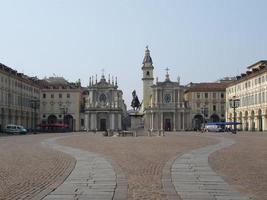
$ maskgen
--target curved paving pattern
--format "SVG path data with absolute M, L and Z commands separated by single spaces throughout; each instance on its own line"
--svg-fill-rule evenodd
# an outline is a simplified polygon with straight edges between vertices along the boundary
M 99 155 L 90 152 L 77 149 L 57 144 L 55 140 L 59 138 L 53 138 L 46 141 L 42 143 L 56 150 L 61 151 L 68 154 L 72 156 L 77 160 L 76 165 L 74 169 L 68 178 L 57 188 L 42 200 L 75 200 L 96 199 L 100 200 L 123 199 L 127 199 L 127 187 L 122 187 L 125 183 L 125 178 L 121 175 L 117 178 L 115 170 L 112 165 L 106 159 Z
M 221 141 L 215 145 L 211 145 L 191 151 L 183 155 L 175 160 L 172 166 L 171 170 L 171 174 L 172 182 L 177 192 L 183 200 L 248 200 L 249 198 L 244 196 L 236 191 L 227 184 L 220 176 L 215 173 L 209 165 L 208 160 L 209 155 L 214 152 L 232 145 L 234 142 L 233 140 L 221 137 L 217 138 Z

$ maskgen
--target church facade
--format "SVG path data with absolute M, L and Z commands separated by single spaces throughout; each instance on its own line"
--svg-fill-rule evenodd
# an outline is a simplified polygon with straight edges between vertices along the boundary
M 125 107 L 124 102 L 122 96 L 123 95 L 122 91 L 118 89 L 117 80 L 118 79 L 110 81 L 110 77 L 107 82 L 103 74 L 99 83 L 95 77 L 95 83 L 92 77 L 89 84 L 88 90 L 85 91 L 85 110 L 84 115 L 85 129 L 89 131 L 96 131 L 117 130 L 122 130 L 122 120 L 123 114 Z
M 146 50 L 142 68 L 143 72 L 143 96 L 144 100 L 143 101 L 142 110 L 144 114 L 144 126 L 145 130 L 150 131 L 154 131 L 158 132 L 165 131 L 177 131 L 188 130 L 191 128 L 190 109 L 184 99 L 185 86 L 180 85 L 180 79 L 174 82 L 170 80 L 169 74 L 167 69 L 166 77 L 164 81 L 160 83 L 157 79 L 155 85 L 153 82 L 154 79 L 153 74 L 153 64 L 148 47 Z

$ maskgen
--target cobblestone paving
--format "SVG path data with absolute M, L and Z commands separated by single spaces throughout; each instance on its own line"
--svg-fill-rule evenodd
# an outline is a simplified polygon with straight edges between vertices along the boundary
M 49 149 L 43 148 L 40 142 L 44 139 L 56 136 L 53 134 L 43 134 L 41 135 L 11 136 L 5 137 L 0 137 L 0 200 L 21 200 L 40 199 L 61 183 L 68 175 L 73 168 L 75 163 L 75 160 L 69 156 L 61 152 L 54 151 Z
M 74 137 L 64 138 L 56 141 L 61 144 L 108 156 L 110 158 L 118 164 L 126 175 L 128 182 L 128 199 L 133 200 L 131 199 L 139 200 L 143 199 L 162 200 L 167 199 L 166 193 L 163 191 L 161 179 L 163 169 L 167 161 L 177 155 L 190 150 L 211 144 L 217 143 L 217 141 L 209 138 L 199 137 L 195 134 L 185 133 L 187 134 L 169 134 L 165 137 L 120 137 L 114 138 L 97 136 L 93 136 L 89 134 L 85 134 Z
M 225 149 L 223 149 L 214 153 L 210 156 L 209 161 L 213 169 L 235 188 L 240 191 L 256 200 L 267 200 L 267 137 L 267 133 L 265 132 L 258 133 L 254 132 L 246 133 L 248 132 L 242 133 L 238 132 L 238 134 L 234 135 L 226 135 L 225 137 L 235 140 L 235 145 Z
M 171 170 L 172 181 L 176 189 L 176 190 L 183 200 L 248 200 L 249 198 L 242 195 L 234 190 L 218 175 L 213 171 L 209 165 L 208 160 L 209 155 L 214 152 L 227 147 L 231 146 L 235 142 L 233 140 L 220 137 L 220 143 L 215 145 L 211 145 L 198 149 L 189 152 L 176 159 L 173 164 Z
M 71 155 L 77 160 L 76 165 L 69 177 L 65 180 L 63 184 L 50 194 L 43 199 L 46 200 L 79 200 L 86 199 L 109 200 L 113 199 L 115 191 L 117 184 L 117 180 L 115 172 L 111 164 L 104 158 L 99 155 L 85 151 L 61 145 L 58 144 L 54 141 L 58 138 L 54 138 L 48 140 L 43 143 L 54 149 Z M 124 191 L 120 190 L 119 196 L 117 195 L 115 199 L 125 199 L 127 192 L 126 187 Z

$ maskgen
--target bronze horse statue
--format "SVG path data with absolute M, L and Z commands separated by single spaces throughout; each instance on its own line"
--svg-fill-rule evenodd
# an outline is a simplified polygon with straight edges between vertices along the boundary
M 135 90 L 132 92 L 132 96 L 133 98 L 131 104 L 131 105 L 135 111 L 138 110 L 140 110 L 141 105 Z

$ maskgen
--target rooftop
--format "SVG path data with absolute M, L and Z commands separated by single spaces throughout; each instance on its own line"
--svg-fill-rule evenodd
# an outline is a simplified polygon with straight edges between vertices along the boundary
M 22 73 L 20 73 L 13 69 L 1 63 L 0 64 L 0 70 L 10 74 L 19 78 L 24 79 L 22 80 L 35 84 L 40 80 L 36 77 L 30 77 Z
M 208 82 L 205 82 L 201 83 L 190 83 L 190 85 L 186 91 L 187 92 L 198 92 L 215 91 L 225 91 L 228 84 L 227 83 L 223 83 L 211 82 L 213 83 Z

